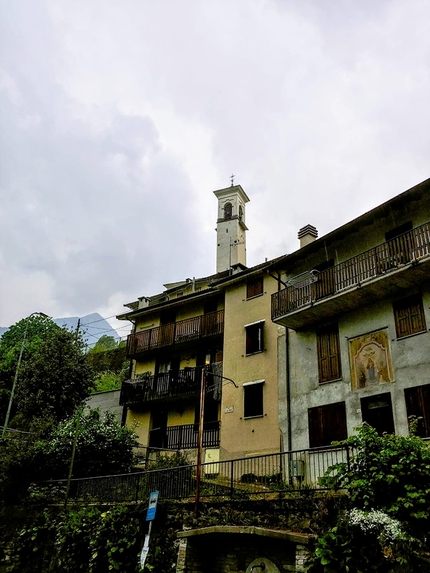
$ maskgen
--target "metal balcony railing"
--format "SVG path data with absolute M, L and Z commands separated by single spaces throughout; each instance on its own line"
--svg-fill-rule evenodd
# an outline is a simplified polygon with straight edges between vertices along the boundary
M 169 426 L 166 428 L 158 428 L 150 432 L 149 448 L 154 447 L 169 450 L 193 449 L 198 447 L 198 424 L 184 424 L 186 425 Z M 203 423 L 203 447 L 218 447 L 220 443 L 220 421 L 214 421 Z
M 120 396 L 120 405 L 125 405 L 129 406 L 138 405 L 157 400 L 164 400 L 177 397 L 184 397 L 198 394 L 200 389 L 203 366 L 186 368 L 182 370 L 170 370 L 167 372 L 141 378 L 129 380 L 123 382 Z M 217 362 L 212 364 L 207 368 L 206 379 L 207 388 L 214 392 L 215 398 L 217 392 L 220 392 L 221 384 L 222 362 Z
M 409 263 L 417 262 L 430 256 L 430 223 L 426 223 L 421 226 L 372 248 L 339 264 L 320 272 L 310 271 L 306 276 L 300 274 L 301 280 L 272 295 L 272 307 L 271 314 L 274 321 L 283 316 L 321 300 L 356 287 L 370 280 L 394 271 Z
M 220 310 L 213 312 L 153 328 L 129 335 L 127 341 L 127 355 L 132 356 L 156 349 L 214 336 L 222 335 L 224 331 L 224 310 Z

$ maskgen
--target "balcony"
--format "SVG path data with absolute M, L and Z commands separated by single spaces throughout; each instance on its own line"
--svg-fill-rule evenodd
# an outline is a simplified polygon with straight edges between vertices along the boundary
M 120 397 L 120 405 L 135 406 L 141 406 L 148 402 L 159 401 L 165 401 L 199 395 L 201 384 L 202 366 L 198 367 L 188 368 L 181 370 L 172 370 L 152 376 L 147 376 L 140 379 L 130 380 L 123 382 Z M 214 392 L 215 398 L 217 392 L 220 392 L 221 384 L 222 362 L 218 362 L 210 365 L 209 372 L 206 379 L 207 387 Z
M 150 431 L 149 447 L 173 450 L 197 448 L 198 442 L 198 424 L 185 424 L 187 425 L 170 426 L 163 428 L 157 428 Z M 217 421 L 203 423 L 203 447 L 218 447 L 220 442 L 220 422 Z
M 213 312 L 153 328 L 129 335 L 127 341 L 127 355 L 130 357 L 157 349 L 216 336 L 222 335 L 224 331 L 224 310 Z
M 286 288 L 272 295 L 272 320 L 289 328 L 296 329 L 305 327 L 319 321 L 383 298 L 413 288 L 427 280 L 430 264 L 430 222 L 425 224 L 321 272 L 310 271 L 292 279 Z

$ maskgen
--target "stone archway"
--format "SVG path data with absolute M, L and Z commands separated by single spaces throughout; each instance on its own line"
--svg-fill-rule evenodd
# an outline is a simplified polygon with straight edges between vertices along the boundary
M 250 526 L 215 526 L 178 532 L 179 546 L 176 573 L 278 573 L 282 571 L 298 572 L 303 570 L 303 565 L 308 553 L 307 545 L 314 536 L 310 535 Z M 257 568 L 260 564 L 264 564 L 263 568 Z

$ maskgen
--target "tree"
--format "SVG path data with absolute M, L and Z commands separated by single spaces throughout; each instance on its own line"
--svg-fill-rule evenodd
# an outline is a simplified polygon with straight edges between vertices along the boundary
M 73 477 L 78 477 L 124 473 L 130 470 L 135 460 L 134 449 L 138 445 L 136 434 L 129 429 L 119 424 L 112 413 L 106 412 L 102 417 L 98 410 L 87 409 L 84 413 L 79 409 L 73 418 L 63 422 L 53 432 L 49 440 L 39 445 L 39 449 L 44 460 L 45 473 L 49 473 L 46 477 L 59 479 L 67 477 L 74 441 L 77 437 L 73 473 Z
M 0 340 L 0 380 L 2 415 L 5 411 L 9 398 L 27 323 L 27 334 L 14 398 L 12 415 L 17 414 L 10 425 L 22 428 L 28 428 L 34 420 L 49 420 L 55 423 L 73 414 L 76 407 L 90 394 L 94 377 L 85 352 L 85 344 L 80 334 L 59 327 L 49 318 L 34 316 L 20 321 L 6 332 Z
M 126 345 L 122 343 L 117 344 L 113 337 L 105 335 L 101 337 L 92 349 L 88 353 L 88 359 L 95 373 L 94 388 L 95 392 L 107 391 L 121 388 L 121 383 L 129 378 L 130 363 L 126 356 Z
M 118 344 L 113 336 L 106 335 L 102 335 L 97 341 L 94 345 L 89 351 L 91 353 L 103 352 L 107 350 L 111 350 L 112 349 L 117 348 Z

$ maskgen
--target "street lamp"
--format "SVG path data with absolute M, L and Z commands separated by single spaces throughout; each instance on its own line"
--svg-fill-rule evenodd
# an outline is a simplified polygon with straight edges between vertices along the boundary
M 20 367 L 26 339 L 28 329 L 29 319 L 33 316 L 37 315 L 41 316 L 45 318 L 50 318 L 49 316 L 41 312 L 34 312 L 25 319 L 25 328 L 22 342 L 19 356 L 12 387 L 9 402 L 5 420 L 2 433 L 2 438 L 4 438 L 6 433 L 9 421 L 13 400 L 18 378 L 18 375 Z

